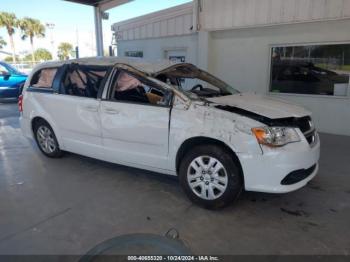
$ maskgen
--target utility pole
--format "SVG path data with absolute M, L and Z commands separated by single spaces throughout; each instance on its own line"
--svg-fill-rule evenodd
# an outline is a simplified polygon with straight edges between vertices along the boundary
M 50 33 L 50 37 L 51 49 L 52 55 L 53 61 L 55 56 L 56 58 L 55 53 L 54 40 L 53 31 L 55 27 L 55 24 L 53 23 L 46 23 L 46 27 L 49 29 Z
M 76 44 L 75 51 L 77 60 L 79 57 L 79 31 L 77 26 L 76 28 Z
M 91 46 L 90 44 L 91 48 L 91 53 L 92 51 L 91 56 L 93 56 L 95 55 L 95 45 L 94 47 L 95 40 L 95 36 L 93 32 L 91 31 L 90 30 L 91 36 Z

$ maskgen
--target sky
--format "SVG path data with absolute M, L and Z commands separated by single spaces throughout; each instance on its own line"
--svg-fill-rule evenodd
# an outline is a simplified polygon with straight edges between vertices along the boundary
M 62 42 L 70 42 L 74 47 L 79 43 L 80 52 L 80 56 L 92 56 L 96 55 L 95 49 L 94 22 L 94 15 L 92 7 L 59 0 L 0 0 L 0 11 L 11 12 L 16 14 L 17 18 L 30 17 L 41 20 L 42 24 L 51 23 L 55 24 L 54 30 L 46 30 L 46 38 L 35 38 L 35 48 L 45 48 L 52 52 L 57 53 L 57 46 Z M 135 0 L 131 2 L 107 11 L 110 15 L 108 22 L 104 19 L 103 24 L 104 41 L 105 49 L 111 44 L 112 38 L 111 25 L 118 22 L 146 14 L 189 2 L 192 0 Z M 30 47 L 29 40 L 23 41 L 20 36 L 20 32 L 18 29 L 15 36 L 16 53 L 24 54 L 30 52 Z M 7 32 L 4 28 L 0 28 L 0 34 L 8 44 L 3 50 L 11 53 Z M 54 45 L 51 44 L 53 39 Z

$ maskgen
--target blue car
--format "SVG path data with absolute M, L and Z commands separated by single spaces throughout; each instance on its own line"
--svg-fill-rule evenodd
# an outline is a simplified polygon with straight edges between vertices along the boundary
M 9 100 L 17 100 L 21 92 L 21 90 L 27 78 L 25 74 L 20 72 L 9 64 L 2 62 L 0 62 L 0 101 Z

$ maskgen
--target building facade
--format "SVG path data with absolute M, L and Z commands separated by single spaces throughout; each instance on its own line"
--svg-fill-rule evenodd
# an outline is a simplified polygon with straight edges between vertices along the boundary
M 253 92 L 299 104 L 311 110 L 318 129 L 327 133 L 350 135 L 350 90 L 349 86 L 350 64 L 350 0 L 198 0 L 190 3 L 112 25 L 118 40 L 118 56 L 135 56 L 153 60 L 166 59 L 193 63 L 220 77 L 242 92 Z

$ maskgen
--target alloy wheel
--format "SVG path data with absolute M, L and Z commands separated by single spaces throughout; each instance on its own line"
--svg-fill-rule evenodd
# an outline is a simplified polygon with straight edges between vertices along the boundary
M 56 151 L 57 147 L 56 142 L 55 140 L 52 132 L 48 127 L 44 126 L 40 126 L 37 131 L 37 139 L 40 146 L 43 151 L 48 154 L 51 154 Z

